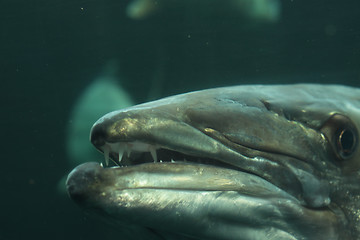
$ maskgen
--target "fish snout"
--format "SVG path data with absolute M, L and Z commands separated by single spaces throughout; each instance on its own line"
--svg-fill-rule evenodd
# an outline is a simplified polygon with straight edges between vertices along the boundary
M 101 146 L 105 145 L 106 133 L 106 132 L 103 125 L 95 123 L 93 127 L 91 128 L 90 135 L 90 142 L 97 148 L 101 147 Z
M 78 166 L 70 172 L 66 181 L 66 185 L 67 191 L 71 199 L 82 206 L 86 202 L 89 197 L 91 193 L 91 189 L 96 185 L 99 177 L 99 173 L 101 169 L 101 167 L 98 163 L 94 162 L 89 162 Z

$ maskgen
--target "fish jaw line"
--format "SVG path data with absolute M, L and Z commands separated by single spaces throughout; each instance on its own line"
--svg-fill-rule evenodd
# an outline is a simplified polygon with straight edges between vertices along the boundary
M 278 195 L 299 202 L 285 191 L 282 190 L 268 181 L 251 173 L 245 172 L 231 165 L 224 164 L 224 163 L 215 159 L 205 158 L 200 158 L 164 148 L 158 145 L 154 145 L 138 141 L 130 142 L 105 143 L 100 149 L 104 154 L 104 158 L 105 162 L 99 165 L 107 170 L 110 166 L 111 170 L 119 174 L 116 178 L 121 182 L 128 182 L 124 185 L 118 187 L 121 189 L 137 189 L 141 188 L 154 189 L 166 189 L 173 190 L 178 189 L 196 191 L 240 191 L 255 196 L 267 195 L 265 196 Z M 133 155 L 139 155 L 137 160 L 132 159 Z M 170 154 L 165 158 L 164 152 Z M 113 165 L 109 164 L 112 159 Z M 131 181 L 125 180 L 130 178 Z M 144 152 L 146 155 L 144 160 Z M 176 156 L 171 154 L 178 154 Z
M 286 199 L 300 206 L 300 202 L 292 196 L 271 183 L 258 176 L 244 172 L 224 168 L 220 168 L 209 165 L 180 162 L 146 163 L 125 167 L 116 167 L 104 168 L 100 164 L 92 162 L 83 164 L 74 169 L 69 175 L 69 179 L 78 179 L 75 181 L 77 186 L 86 186 L 82 189 L 89 189 L 84 192 L 96 191 L 98 196 L 100 192 L 110 194 L 115 191 L 119 195 L 126 194 L 132 191 L 141 194 L 141 190 L 162 190 L 171 192 L 178 191 L 192 192 L 196 195 L 208 192 L 235 192 L 245 196 L 250 196 L 255 199 Z M 75 175 L 82 176 L 76 178 Z M 69 183 L 74 180 L 68 180 Z
M 106 143 L 100 148 L 104 153 L 105 164 L 101 163 L 100 166 L 116 180 L 113 184 L 117 190 L 137 191 L 140 189 L 159 189 L 172 191 L 176 190 L 185 191 L 193 191 L 198 193 L 212 191 L 234 191 L 257 198 L 272 198 L 287 199 L 297 204 L 301 205 L 298 199 L 265 179 L 252 173 L 246 172 L 231 165 L 227 165 L 215 159 L 199 158 L 162 148 L 158 145 L 153 145 L 143 142 L 135 141 L 131 142 Z M 181 159 L 175 157 L 163 159 L 162 151 L 168 151 L 172 153 L 176 153 L 184 158 Z M 138 154 L 147 153 L 147 160 L 139 159 L 134 162 L 131 158 L 133 153 Z M 110 158 L 114 164 L 111 166 Z

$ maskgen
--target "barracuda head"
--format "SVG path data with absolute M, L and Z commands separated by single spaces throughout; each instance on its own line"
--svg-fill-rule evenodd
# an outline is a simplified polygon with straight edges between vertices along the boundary
M 156 239 L 338 239 L 349 239 L 359 233 L 359 167 L 358 130 L 360 123 L 359 90 L 338 86 L 302 85 L 285 86 L 249 86 L 214 89 L 180 95 L 136 106 L 107 114 L 96 122 L 91 131 L 91 143 L 105 155 L 105 164 L 89 163 L 77 167 L 68 177 L 67 185 L 71 198 L 88 210 L 94 209 L 121 226 L 125 225 L 136 230 L 140 237 L 152 237 Z

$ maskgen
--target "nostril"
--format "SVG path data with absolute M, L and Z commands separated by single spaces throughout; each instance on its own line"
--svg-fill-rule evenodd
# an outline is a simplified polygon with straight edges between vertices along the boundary
M 95 124 L 92 128 L 90 132 L 90 140 L 92 144 L 96 147 L 100 147 L 104 145 L 105 143 L 105 132 L 102 125 L 100 124 Z

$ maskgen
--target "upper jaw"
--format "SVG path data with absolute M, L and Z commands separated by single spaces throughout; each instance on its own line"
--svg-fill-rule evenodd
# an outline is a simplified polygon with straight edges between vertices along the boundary
M 230 165 L 237 166 L 233 162 L 239 153 L 234 152 L 217 140 L 207 135 L 200 130 L 186 123 L 170 117 L 160 117 L 153 114 L 148 116 L 147 114 L 139 115 L 135 112 L 122 111 L 124 112 L 111 113 L 105 116 L 95 123 L 91 130 L 90 136 L 90 140 L 97 149 L 104 153 L 105 159 L 105 164 L 108 165 L 110 159 L 114 160 L 117 165 L 127 165 L 129 158 L 133 160 L 132 155 L 138 155 L 144 153 L 149 153 L 153 162 L 157 162 L 172 159 L 162 159 L 157 152 L 165 150 L 173 151 L 182 155 L 200 158 L 212 159 Z M 173 161 L 185 160 L 183 159 L 175 159 L 179 156 L 174 156 Z M 227 152 L 235 155 L 229 158 Z

